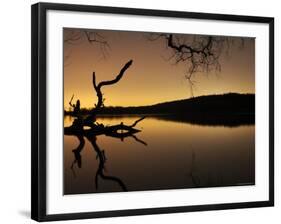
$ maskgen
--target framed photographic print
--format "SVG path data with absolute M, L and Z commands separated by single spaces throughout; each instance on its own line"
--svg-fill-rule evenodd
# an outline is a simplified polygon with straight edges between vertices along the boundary
M 46 3 L 39 3 L 32 6 L 32 218 L 38 221 L 47 221 L 197 211 L 272 206 L 274 202 L 274 84 L 274 18 L 171 11 Z

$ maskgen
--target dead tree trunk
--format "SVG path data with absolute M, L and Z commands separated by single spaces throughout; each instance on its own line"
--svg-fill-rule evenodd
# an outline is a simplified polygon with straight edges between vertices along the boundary
M 89 134 L 99 135 L 104 134 L 113 137 L 122 138 L 130 136 L 140 131 L 140 130 L 134 128 L 137 124 L 146 117 L 143 117 L 137 120 L 131 125 L 125 125 L 121 122 L 120 124 L 105 127 L 103 124 L 99 125 L 95 123 L 97 114 L 98 114 L 100 109 L 104 106 L 103 104 L 104 100 L 102 91 L 102 87 L 115 84 L 120 81 L 123 76 L 128 68 L 132 65 L 133 61 L 129 60 L 123 67 L 118 74 L 113 80 L 103 81 L 97 84 L 95 72 L 93 72 L 93 86 L 95 90 L 98 99 L 97 103 L 88 116 L 84 119 L 80 116 L 74 121 L 72 126 L 63 128 L 66 135 L 78 135 L 80 134 L 85 135 Z M 85 126 L 91 127 L 91 129 L 85 130 L 82 128 Z M 122 131 L 121 133 L 118 131 Z M 80 106 L 80 100 L 79 103 Z
M 94 71 L 93 74 L 93 86 L 96 92 L 96 93 L 98 100 L 97 105 L 96 103 L 95 108 L 93 108 L 90 115 L 86 118 L 84 122 L 86 126 L 88 126 L 92 127 L 93 122 L 97 121 L 96 120 L 96 116 L 99 111 L 100 108 L 103 107 L 104 97 L 103 99 L 102 87 L 108 85 L 112 85 L 120 81 L 124 74 L 127 69 L 132 65 L 133 61 L 131 60 L 127 62 L 120 71 L 118 75 L 117 75 L 115 79 L 107 81 L 103 81 L 98 84 L 96 82 L 96 76 Z

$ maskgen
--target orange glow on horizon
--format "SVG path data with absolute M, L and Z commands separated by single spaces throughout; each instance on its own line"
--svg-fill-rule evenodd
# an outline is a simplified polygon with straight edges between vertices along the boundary
M 185 69 L 184 64 L 173 65 L 172 61 L 166 61 L 169 55 L 169 51 L 164 42 L 158 41 L 152 42 L 147 40 L 141 32 L 111 31 L 98 31 L 104 37 L 111 47 L 106 58 L 102 58 L 100 47 L 94 43 L 90 44 L 86 38 L 82 38 L 78 43 L 72 44 L 64 44 L 64 105 L 65 109 L 69 108 L 69 101 L 74 93 L 74 101 L 80 99 L 82 108 L 92 108 L 97 100 L 96 94 L 92 85 L 92 73 L 95 71 L 97 78 L 97 82 L 115 78 L 125 63 L 133 58 L 133 64 L 125 73 L 122 79 L 116 84 L 110 86 L 106 86 L 101 90 L 104 94 L 105 102 L 105 106 L 133 106 L 152 105 L 158 103 L 182 99 L 191 98 L 190 86 L 184 77 L 185 73 Z M 246 93 L 255 93 L 255 40 L 247 37 L 243 49 L 234 46 L 230 51 L 229 56 L 221 55 L 220 61 L 221 67 L 221 72 L 216 73 L 211 71 L 209 74 L 196 73 L 194 79 L 196 82 L 194 88 L 194 96 L 229 93 L 229 92 Z M 64 32 L 70 32 L 74 29 L 64 29 Z

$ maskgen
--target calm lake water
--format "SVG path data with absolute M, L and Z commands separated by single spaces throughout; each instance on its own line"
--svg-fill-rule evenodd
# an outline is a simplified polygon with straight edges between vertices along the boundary
M 72 151 L 78 148 L 80 142 L 76 136 L 64 136 L 64 194 L 73 194 L 107 192 L 151 190 L 222 186 L 249 185 L 255 183 L 255 125 L 243 125 L 232 127 L 220 125 L 200 125 L 174 120 L 165 120 L 154 117 L 147 117 L 135 126 L 142 131 L 134 135 L 136 138 L 130 136 L 122 140 L 117 138 L 100 135 L 92 142 L 85 138 L 85 144 L 79 148 L 79 155 Z M 118 124 L 122 122 L 129 125 L 142 116 L 134 117 L 108 117 L 98 118 L 97 122 L 107 125 Z M 64 122 L 65 127 L 72 124 L 73 118 L 65 115 Z M 76 160 L 80 157 L 80 162 Z M 101 154 L 103 159 L 100 159 Z

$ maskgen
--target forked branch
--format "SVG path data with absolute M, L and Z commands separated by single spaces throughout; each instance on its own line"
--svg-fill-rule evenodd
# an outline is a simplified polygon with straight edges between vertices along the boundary
M 112 80 L 106 81 L 101 81 L 98 85 L 96 82 L 96 76 L 94 71 L 93 74 L 93 85 L 97 95 L 98 99 L 98 101 L 94 110 L 92 113 L 95 113 L 95 111 L 103 106 L 103 100 L 104 102 L 103 95 L 101 89 L 104 86 L 108 85 L 112 85 L 118 82 L 123 76 L 128 68 L 132 65 L 133 61 L 131 60 L 127 62 L 120 71 L 118 75 Z
M 141 121 L 146 118 L 145 116 L 137 120 L 131 125 L 129 127 L 133 128 L 134 127 Z

